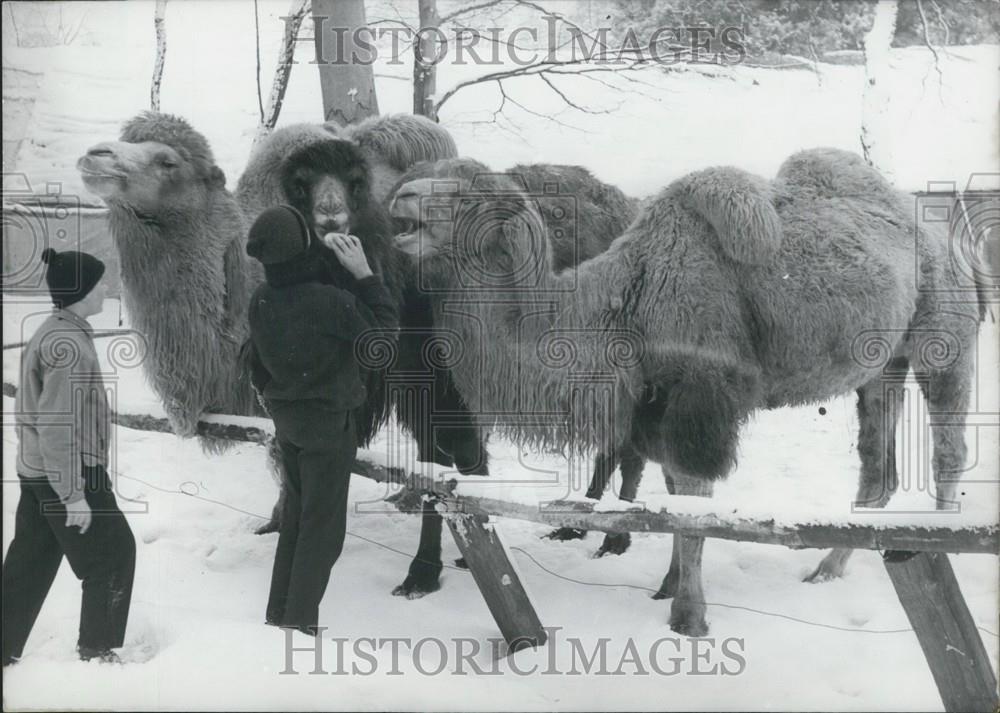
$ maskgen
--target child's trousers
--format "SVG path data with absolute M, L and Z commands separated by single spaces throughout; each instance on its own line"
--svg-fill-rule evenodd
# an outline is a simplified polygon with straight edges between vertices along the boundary
M 3 661 L 5 665 L 19 658 L 65 554 L 75 575 L 83 583 L 78 647 L 82 656 L 97 655 L 123 645 L 129 611 L 135 566 L 136 548 L 133 533 L 118 506 L 106 471 L 102 466 L 84 467 L 83 472 L 86 499 L 92 510 L 92 523 L 85 534 L 75 527 L 65 527 L 66 509 L 46 479 L 20 477 L 20 495 L 15 518 L 15 534 L 3 563 L 2 579 Z
M 327 586 L 332 568 L 342 550 L 345 538 L 349 481 L 357 447 L 352 412 L 338 410 L 329 402 L 315 400 L 283 403 L 273 402 L 267 405 L 274 421 L 285 472 L 286 497 L 272 575 L 266 618 L 269 623 L 292 627 L 315 634 L 318 623 L 318 608 Z

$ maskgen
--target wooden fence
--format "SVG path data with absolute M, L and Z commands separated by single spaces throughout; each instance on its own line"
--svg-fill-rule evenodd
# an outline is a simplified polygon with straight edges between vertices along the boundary
M 544 628 L 496 529 L 486 525 L 491 517 L 500 516 L 601 531 L 671 533 L 803 548 L 848 547 L 883 551 L 883 563 L 920 644 L 947 711 L 996 711 L 998 707 L 997 679 L 981 637 L 959 587 L 946 553 L 975 553 L 1000 554 L 1000 527 L 996 525 L 960 528 L 842 524 L 780 524 L 776 521 L 636 510 L 595 512 L 590 502 L 556 501 L 537 506 L 456 493 L 456 482 L 438 479 L 384 465 L 362 451 L 353 471 L 362 476 L 435 494 L 454 538 L 508 646 L 508 652 L 546 643 Z M 198 424 L 199 436 L 266 444 L 272 436 L 273 426 L 265 419 L 212 416 Z M 125 428 L 172 433 L 167 420 L 148 415 L 118 413 L 113 420 Z M 14 396 L 17 388 L 4 382 L 3 395 Z

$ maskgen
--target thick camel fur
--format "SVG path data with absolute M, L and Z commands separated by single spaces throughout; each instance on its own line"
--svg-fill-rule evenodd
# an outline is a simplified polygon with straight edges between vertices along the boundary
M 709 496 L 712 481 L 725 476 L 734 466 L 740 427 L 754 410 L 814 402 L 855 390 L 862 395 L 859 500 L 879 504 L 893 485 L 884 463 L 889 436 L 871 430 L 883 420 L 882 370 L 905 359 L 922 380 L 932 412 L 962 413 L 968 402 L 978 320 L 977 306 L 959 298 L 945 237 L 917 227 L 912 206 L 856 155 L 833 149 L 817 149 L 793 155 L 770 183 L 733 168 L 717 168 L 684 177 L 660 192 L 607 251 L 571 270 L 554 274 L 545 244 L 533 232 L 541 221 L 529 199 L 496 175 L 483 179 L 471 161 L 443 162 L 402 182 L 390 208 L 394 218 L 415 222 L 415 230 L 397 237 L 400 247 L 420 257 L 423 276 L 435 287 L 435 323 L 461 335 L 466 352 L 450 366 L 458 387 L 471 409 L 522 443 L 581 451 L 632 442 L 643 456 L 661 464 L 671 492 Z M 674 561 L 659 593 L 674 597 L 670 622 L 675 631 L 698 636 L 707 632 L 700 569 L 703 538 L 675 537 Z M 964 426 L 956 420 L 934 427 L 934 466 L 940 505 L 948 506 L 965 459 Z M 452 205 L 454 219 L 450 225 L 421 221 L 420 200 L 431 195 Z M 452 182 L 451 194 L 442 193 L 440 179 Z M 473 236 L 455 226 L 479 226 Z
M 454 156 L 454 146 L 444 130 L 428 120 L 390 117 L 364 122 L 346 132 L 331 124 L 290 126 L 275 132 L 256 149 L 239 184 L 236 199 L 225 188 L 225 176 L 215 163 L 208 141 L 182 118 L 148 111 L 125 123 L 120 140 L 96 145 L 77 163 L 86 187 L 108 203 L 110 228 L 121 259 L 125 301 L 133 324 L 149 343 L 149 353 L 143 365 L 148 379 L 163 402 L 177 434 L 194 435 L 200 414 L 211 411 L 248 415 L 258 411 L 240 350 L 248 334 L 246 311 L 250 295 L 264 277 L 259 265 L 245 255 L 246 230 L 259 213 L 269 206 L 288 201 L 281 184 L 284 160 L 294 151 L 345 133 L 370 146 L 370 160 L 396 165 L 407 150 L 401 148 L 383 158 L 376 153 L 391 143 L 385 137 L 406 135 L 393 127 L 399 122 L 439 136 L 437 145 L 450 146 L 451 154 L 426 155 L 435 142 L 422 135 L 414 137 L 410 152 L 419 159 Z M 387 229 L 382 230 L 383 241 L 389 237 Z
M 571 267 L 604 251 L 634 217 L 634 206 L 619 189 L 601 182 L 583 167 L 546 164 L 516 165 L 502 178 L 530 194 L 544 224 L 538 224 L 538 235 L 555 265 Z M 481 434 L 447 369 L 434 369 L 432 408 L 427 416 L 418 418 L 412 404 L 420 401 L 411 394 L 396 404 L 397 421 L 417 438 L 419 459 L 457 466 L 463 473 L 486 474 L 487 456 Z M 448 341 L 451 349 L 462 349 L 452 333 L 436 329 L 430 299 L 418 269 L 406 256 L 412 287 L 405 296 L 402 312 L 399 357 L 396 366 L 400 373 L 428 373 L 426 350 L 430 343 Z M 431 501 L 421 502 L 423 520 L 419 547 L 403 583 L 393 590 L 396 595 L 416 598 L 440 588 L 442 521 Z M 618 450 L 600 454 L 595 462 L 594 481 L 602 492 L 619 459 Z M 624 473 L 641 473 L 642 462 L 625 454 L 621 459 Z M 628 537 L 606 540 L 601 551 L 624 551 Z M 407 176 L 431 175 L 435 165 L 429 162 L 415 166 Z M 552 534 L 556 540 L 580 535 L 562 529 Z M 485 170 L 481 163 L 467 162 L 475 173 Z M 453 165 L 466 162 L 456 159 Z
M 124 124 L 120 141 L 97 144 L 77 164 L 87 188 L 108 202 L 110 231 L 120 256 L 125 304 L 134 327 L 150 346 L 145 363 L 147 378 L 164 404 L 174 428 L 181 436 L 194 435 L 199 416 L 206 411 L 253 414 L 255 402 L 248 379 L 240 368 L 239 351 L 248 333 L 246 316 L 250 287 L 262 278 L 260 270 L 244 255 L 244 221 L 233 196 L 225 188 L 225 176 L 216 165 L 207 141 L 183 119 L 164 114 L 145 113 Z

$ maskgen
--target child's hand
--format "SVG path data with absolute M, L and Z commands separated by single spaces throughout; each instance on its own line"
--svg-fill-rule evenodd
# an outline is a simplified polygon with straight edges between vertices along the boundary
M 85 499 L 81 498 L 78 501 L 66 504 L 66 527 L 79 527 L 81 535 L 87 532 L 92 522 L 92 511 L 88 503 Z
M 340 262 L 355 278 L 359 280 L 372 275 L 373 273 L 369 265 L 359 239 L 351 235 L 331 232 L 324 235 L 321 239 L 324 244 L 333 251 Z

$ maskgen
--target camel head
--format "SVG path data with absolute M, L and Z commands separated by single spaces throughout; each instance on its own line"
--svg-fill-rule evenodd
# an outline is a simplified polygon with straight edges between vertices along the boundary
M 91 147 L 76 163 L 86 188 L 112 206 L 125 206 L 141 216 L 155 217 L 164 213 L 197 211 L 205 205 L 211 192 L 225 189 L 225 175 L 215 164 L 211 150 L 205 138 L 181 118 L 153 112 L 146 112 L 124 124 L 120 141 L 104 142 Z
M 447 159 L 415 166 L 401 178 L 393 194 L 389 211 L 396 224 L 396 247 L 419 261 L 423 275 L 438 283 L 491 289 L 536 287 L 550 265 L 549 247 L 545 227 L 535 200 L 524 192 L 523 185 L 509 175 L 493 173 L 483 165 L 471 159 Z
M 332 232 L 353 234 L 359 238 L 369 258 L 381 261 L 391 246 L 391 224 L 385 209 L 371 193 L 371 171 L 359 145 L 349 140 L 331 137 L 313 142 L 290 153 L 281 164 L 280 175 L 282 190 L 289 203 L 305 215 L 316 237 Z

